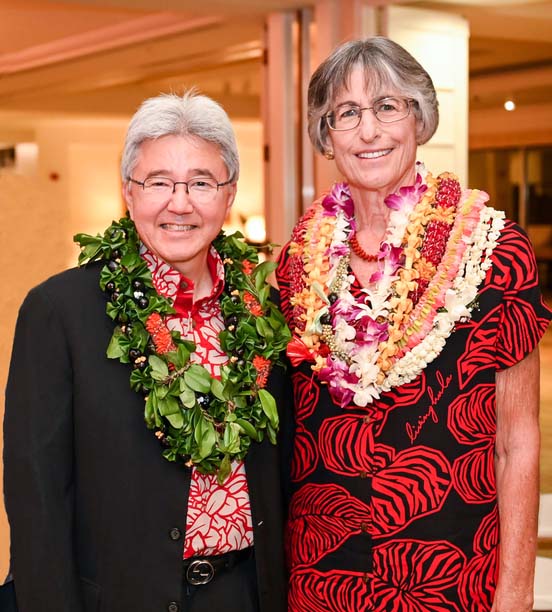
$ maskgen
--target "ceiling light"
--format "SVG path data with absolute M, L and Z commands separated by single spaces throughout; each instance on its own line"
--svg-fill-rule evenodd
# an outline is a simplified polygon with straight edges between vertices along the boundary
M 507 111 L 511 111 L 515 110 L 516 106 L 514 101 L 510 99 L 509 99 L 505 101 L 504 106 L 505 110 Z

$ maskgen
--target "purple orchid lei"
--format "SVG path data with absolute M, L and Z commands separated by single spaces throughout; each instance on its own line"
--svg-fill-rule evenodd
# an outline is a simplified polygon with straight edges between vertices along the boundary
M 400 189 L 384 200 L 390 211 L 388 226 L 377 256 L 377 269 L 360 297 L 354 298 L 350 290 L 354 277 L 350 271 L 350 240 L 356 230 L 354 206 L 348 186 L 342 183 L 336 184 L 326 196 L 314 204 L 297 229 L 293 244 L 292 304 L 297 325 L 287 351 L 294 366 L 306 360 L 328 388 L 332 398 L 344 408 L 352 404 L 363 407 L 377 399 L 382 392 L 413 380 L 441 351 L 458 320 L 470 317 L 478 287 L 491 265 L 491 256 L 503 224 L 503 213 L 486 206 L 487 194 L 477 190 L 464 190 L 453 217 L 450 237 L 440 257 L 437 269 L 413 309 L 405 310 L 410 302 L 407 294 L 419 285 L 411 280 L 418 278 L 413 264 L 436 201 L 443 202 L 443 192 L 436 190 L 441 180 L 452 182 L 448 172 L 434 179 L 419 162 L 414 184 Z
M 376 364 L 379 344 L 388 338 L 388 318 L 391 311 L 392 284 L 397 278 L 397 271 L 404 260 L 403 238 L 410 214 L 427 189 L 422 177 L 425 171 L 420 163 L 417 167 L 415 183 L 411 186 L 401 187 L 398 192 L 387 197 L 385 203 L 391 211 L 388 227 L 377 256 L 377 269 L 370 279 L 370 286 L 363 290 L 364 298 L 356 301 L 349 290 L 354 278 L 348 271 L 350 256 L 350 240 L 356 230 L 356 221 L 354 215 L 354 205 L 348 185 L 344 183 L 337 183 L 321 202 L 321 215 L 331 221 L 334 229 L 330 243 L 324 255 L 328 260 L 329 273 L 323 295 L 332 295 L 331 301 L 326 298 L 321 308 L 307 328 L 318 334 L 330 347 L 330 353 L 319 360 L 321 367 L 317 370 L 320 380 L 328 384 L 330 392 L 336 401 L 343 407 L 353 402 L 362 407 L 379 396 L 376 381 L 380 370 Z M 324 324 L 325 315 L 329 315 L 332 323 L 330 332 L 328 324 Z M 317 246 L 314 237 L 309 246 L 315 251 Z

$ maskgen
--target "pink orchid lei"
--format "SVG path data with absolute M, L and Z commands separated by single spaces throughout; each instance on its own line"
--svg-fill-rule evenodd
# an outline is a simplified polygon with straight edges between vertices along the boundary
M 294 322 L 293 337 L 288 346 L 288 354 L 294 366 L 308 360 L 322 383 L 327 384 L 333 399 L 343 407 L 353 403 L 358 406 L 367 406 L 383 392 L 412 380 L 440 353 L 458 321 L 469 319 L 476 300 L 477 290 L 491 264 L 490 258 L 504 223 L 502 213 L 485 206 L 488 195 L 476 190 L 461 191 L 456 177 L 446 172 L 436 179 L 418 162 L 415 183 L 387 197 L 385 203 L 391 209 L 388 227 L 378 253 L 377 268 L 359 301 L 350 292 L 354 277 L 350 271 L 350 240 L 356 230 L 353 202 L 347 185 L 339 182 L 324 196 L 314 203 L 296 228 L 290 247 L 292 317 Z

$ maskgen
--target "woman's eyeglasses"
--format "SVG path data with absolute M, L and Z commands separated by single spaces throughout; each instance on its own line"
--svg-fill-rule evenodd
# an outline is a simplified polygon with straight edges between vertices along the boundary
M 378 100 L 374 102 L 373 106 L 361 108 L 357 105 L 349 104 L 343 104 L 324 116 L 329 128 L 336 131 L 342 131 L 354 129 L 360 124 L 363 111 L 370 110 L 373 112 L 377 120 L 383 123 L 392 123 L 406 118 L 410 113 L 411 105 L 415 100 L 405 98 L 387 97 Z

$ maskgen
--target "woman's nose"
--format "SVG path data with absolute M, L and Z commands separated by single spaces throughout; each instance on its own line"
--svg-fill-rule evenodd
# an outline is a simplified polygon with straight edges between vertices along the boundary
M 167 205 L 167 209 L 172 212 L 179 214 L 184 214 L 193 210 L 193 203 L 186 185 L 178 183 L 180 184 L 175 185 L 175 189 L 170 198 Z
M 371 141 L 379 135 L 381 126 L 372 109 L 364 109 L 361 118 L 358 128 L 361 138 L 366 141 Z

